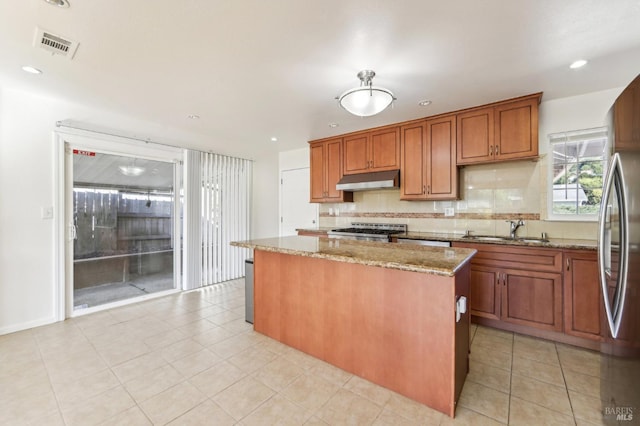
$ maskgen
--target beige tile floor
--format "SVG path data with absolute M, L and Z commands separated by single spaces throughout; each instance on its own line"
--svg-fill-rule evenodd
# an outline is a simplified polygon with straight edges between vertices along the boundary
M 600 423 L 599 378 L 599 357 L 597 353 L 482 327 L 472 327 L 471 370 L 464 387 L 455 419 L 451 418 L 256 333 L 244 320 L 244 287 L 241 279 L 196 291 L 165 297 L 0 337 L 0 425 L 268 425 L 272 424 L 293 425 L 443 425 L 458 424 L 481 425 L 509 424 L 516 425 L 584 425 Z

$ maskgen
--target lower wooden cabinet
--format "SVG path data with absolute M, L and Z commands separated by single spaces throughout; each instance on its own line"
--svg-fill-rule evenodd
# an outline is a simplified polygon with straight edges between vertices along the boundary
M 562 262 L 562 252 L 558 250 L 498 245 L 459 243 L 454 243 L 454 247 L 469 247 L 479 251 L 471 261 L 470 309 L 473 316 L 550 331 L 561 332 L 563 327 Z
M 493 267 L 487 266 L 475 265 L 472 261 L 470 276 L 470 310 L 472 315 L 493 319 L 500 320 L 501 316 L 501 287 L 499 277 L 500 272 Z
M 501 292 L 501 321 L 553 331 L 562 331 L 562 275 L 558 273 L 541 272 L 529 270 L 503 270 L 501 274 L 502 287 Z
M 603 311 L 601 285 L 600 287 L 596 252 L 580 251 L 564 251 L 564 332 L 570 335 L 600 341 Z

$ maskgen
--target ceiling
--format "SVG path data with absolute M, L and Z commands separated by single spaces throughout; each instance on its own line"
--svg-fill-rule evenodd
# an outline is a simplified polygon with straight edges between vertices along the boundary
M 254 159 L 269 153 L 305 147 L 309 140 L 445 112 L 535 92 L 544 91 L 543 101 L 624 86 L 640 72 L 640 0 L 480 0 L 323 1 L 277 0 L 216 0 L 154 1 L 70 0 L 71 8 L 62 9 L 40 0 L 0 1 L 0 86 L 30 91 L 153 124 L 146 128 L 131 128 L 127 120 L 104 119 L 99 115 L 84 117 L 59 117 L 90 125 L 131 132 L 193 148 Z M 362 69 L 376 70 L 374 84 L 392 90 L 397 98 L 395 105 L 375 117 L 358 118 L 341 109 L 333 98 L 360 83 L 355 74 Z M 72 60 L 32 47 L 36 26 L 81 43 Z M 590 61 L 585 67 L 573 71 L 567 66 L 580 57 Z M 41 75 L 29 75 L 20 69 L 27 64 L 43 70 Z M 424 98 L 433 102 L 428 108 L 417 105 Z

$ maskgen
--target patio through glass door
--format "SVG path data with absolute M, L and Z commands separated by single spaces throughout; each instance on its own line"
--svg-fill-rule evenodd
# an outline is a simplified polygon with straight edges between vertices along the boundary
M 114 155 L 71 147 L 67 151 L 72 158 L 73 184 L 70 204 L 73 245 L 73 310 L 76 311 L 160 292 L 176 289 L 176 250 L 180 251 L 180 241 L 176 239 L 175 196 L 176 166 L 174 162 L 153 160 L 125 155 Z

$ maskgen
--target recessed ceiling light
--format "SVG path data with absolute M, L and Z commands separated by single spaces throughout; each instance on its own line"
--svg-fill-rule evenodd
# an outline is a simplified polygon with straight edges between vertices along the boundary
M 577 69 L 582 67 L 586 65 L 588 61 L 583 59 L 581 59 L 573 62 L 570 66 L 571 69 Z
M 191 119 L 199 119 L 200 117 L 200 116 L 195 114 L 192 114 L 188 115 L 188 118 Z
M 33 74 L 42 74 L 42 71 L 34 67 L 30 66 L 23 66 L 22 69 L 24 71 Z
M 339 123 L 330 123 L 327 125 L 331 128 L 335 128 L 339 127 Z
M 46 3 L 63 8 L 67 8 L 71 6 L 67 0 L 44 0 Z
M 419 106 L 427 106 L 431 104 L 433 102 L 429 100 L 423 100 L 418 103 Z
M 270 138 L 272 142 L 277 142 L 278 140 L 278 138 L 276 137 L 272 137 Z

